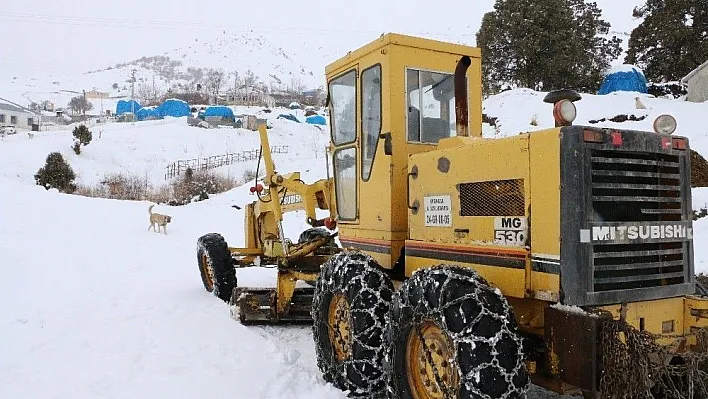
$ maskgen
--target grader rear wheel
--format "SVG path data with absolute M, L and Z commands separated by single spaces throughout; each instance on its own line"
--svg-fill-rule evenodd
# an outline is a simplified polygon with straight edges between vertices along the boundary
M 221 235 L 216 233 L 210 233 L 199 238 L 197 244 L 197 259 L 201 277 L 205 289 L 226 302 L 230 299 L 233 288 L 237 286 L 237 280 L 230 253 L 227 243 Z
M 356 252 L 341 252 L 331 257 L 323 266 L 316 284 L 312 310 L 312 316 L 314 321 L 313 330 L 318 365 L 323 374 L 324 379 L 341 389 L 350 391 L 351 396 L 374 398 L 383 396 L 387 380 L 383 365 L 386 349 L 384 334 L 385 326 L 385 318 L 389 310 L 394 288 L 390 280 L 372 257 Z
M 451 266 L 440 266 L 419 271 L 403 284 L 394 297 L 388 319 L 390 343 L 391 383 L 394 397 L 407 399 L 498 398 L 524 398 L 531 382 L 523 360 L 522 342 L 516 331 L 515 319 L 505 298 L 493 290 L 471 269 Z

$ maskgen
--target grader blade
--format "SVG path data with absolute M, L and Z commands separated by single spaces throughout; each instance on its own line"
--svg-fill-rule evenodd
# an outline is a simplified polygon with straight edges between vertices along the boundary
M 295 288 L 286 313 L 277 313 L 277 290 L 273 288 L 261 288 L 237 287 L 233 290 L 230 303 L 232 311 L 232 317 L 245 325 L 274 324 L 307 324 L 312 323 L 311 310 L 314 288 Z
M 311 311 L 314 292 L 314 287 L 296 287 L 298 281 L 314 283 L 319 273 L 319 267 L 313 267 L 317 262 L 312 265 L 308 262 L 301 262 L 294 268 L 278 268 L 277 287 L 271 288 L 235 287 L 232 292 L 230 303 L 232 311 L 232 317 L 237 318 L 244 324 L 310 323 L 312 323 Z M 315 257 L 308 257 L 308 259 L 315 259 Z

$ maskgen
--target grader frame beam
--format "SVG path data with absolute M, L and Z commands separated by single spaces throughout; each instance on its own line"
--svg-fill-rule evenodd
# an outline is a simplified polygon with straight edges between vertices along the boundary
M 253 190 L 259 199 L 245 206 L 245 248 L 229 248 L 236 267 L 242 268 L 260 265 L 274 265 L 277 269 L 276 288 L 266 288 L 237 287 L 233 290 L 230 303 L 239 308 L 239 319 L 246 324 L 290 322 L 311 322 L 309 315 L 309 304 L 312 298 L 313 288 L 295 288 L 298 281 L 315 281 L 319 273 L 319 267 L 328 257 L 314 254 L 335 235 L 317 237 L 302 243 L 291 243 L 285 238 L 282 223 L 284 213 L 300 210 L 305 210 L 308 224 L 317 227 L 330 224 L 336 211 L 331 195 L 332 179 L 323 179 L 308 185 L 302 181 L 298 172 L 281 175 L 275 169 L 270 148 L 266 125 L 262 124 L 258 128 L 265 171 L 263 179 L 267 189 L 255 185 Z M 330 210 L 330 218 L 317 220 L 316 209 Z

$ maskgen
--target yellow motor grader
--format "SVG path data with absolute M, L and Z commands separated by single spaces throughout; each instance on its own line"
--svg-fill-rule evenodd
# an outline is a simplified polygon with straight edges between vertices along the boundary
M 478 48 L 389 33 L 326 66 L 330 117 L 332 177 L 310 184 L 303 182 L 297 172 L 283 175 L 274 170 L 265 125 L 260 130 L 266 176 L 251 189 L 259 199 L 246 207 L 245 248 L 230 248 L 218 233 L 207 234 L 198 240 L 198 262 L 205 288 L 233 305 L 243 323 L 311 322 L 319 366 L 326 380 L 358 397 L 431 398 L 515 398 L 525 396 L 531 382 L 558 392 L 582 392 L 591 397 L 706 397 L 708 393 L 708 298 L 697 295 L 694 275 L 689 143 L 685 137 L 673 136 L 677 121 L 665 114 L 656 119 L 654 132 L 572 125 L 580 96 L 572 91 L 550 92 L 546 99 L 557 123 L 554 128 L 497 139 L 482 139 L 481 53 Z M 235 268 L 266 265 L 278 268 L 276 289 L 255 289 L 237 286 Z M 283 235 L 282 213 L 304 208 L 311 228 L 294 243 Z M 318 220 L 317 209 L 329 211 L 329 216 Z M 337 234 L 342 248 L 333 243 Z

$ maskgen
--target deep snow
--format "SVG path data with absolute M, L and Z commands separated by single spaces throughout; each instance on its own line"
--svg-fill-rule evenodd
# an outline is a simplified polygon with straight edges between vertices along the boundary
M 5 197 L 0 213 L 0 251 L 1 257 L 0 304 L 0 397 L 145 398 L 173 397 L 312 398 L 345 397 L 342 393 L 324 383 L 319 376 L 308 328 L 247 328 L 229 317 L 228 306 L 204 291 L 199 281 L 195 258 L 195 243 L 198 235 L 217 230 L 236 241 L 241 234 L 242 213 L 219 202 L 156 210 L 170 213 L 175 218 L 166 235 L 147 232 L 147 202 L 129 202 L 87 198 L 55 193 L 3 179 L 0 183 Z M 270 279 L 263 275 L 252 278 L 242 277 L 241 284 L 263 285 Z
M 157 206 L 155 210 L 174 216 L 167 235 L 148 232 L 148 203 L 87 198 L 48 191 L 34 185 L 32 177 L 50 150 L 60 150 L 75 167 L 83 183 L 97 183 L 106 172 L 145 174 L 156 184 L 162 181 L 166 161 L 254 148 L 258 135 L 242 129 L 200 129 L 187 127 L 183 118 L 94 127 L 94 140 L 78 157 L 70 151 L 70 131 L 39 132 L 31 141 L 23 131 L 0 142 L 0 297 L 0 398 L 28 397 L 117 398 L 197 397 L 232 398 L 342 398 L 346 396 L 323 381 L 317 368 L 309 327 L 245 327 L 230 318 L 228 306 L 204 291 L 198 275 L 195 252 L 197 237 L 208 232 L 221 232 L 233 246 L 243 245 L 243 212 L 229 206 L 253 201 L 245 185 L 206 201 L 180 207 Z M 305 182 L 326 176 L 324 158 L 312 158 L 311 149 L 325 146 L 328 133 L 315 127 L 272 118 L 271 145 L 290 145 L 290 153 L 275 159 L 280 172 L 302 170 Z M 540 103 L 543 93 L 509 93 L 485 101 L 485 111 L 498 110 L 501 135 L 513 134 L 512 126 L 530 121 L 531 116 L 538 111 L 540 124 L 533 129 L 549 127 L 546 104 Z M 239 272 L 239 285 L 273 286 L 273 270 L 251 269 Z M 294 239 L 305 227 L 303 212 L 285 215 L 285 234 Z M 659 99 L 648 102 L 654 107 L 666 107 L 699 120 L 697 115 L 684 110 L 695 106 Z M 695 243 L 702 243 L 708 235 L 708 218 L 695 222 Z M 703 245 L 696 245 L 696 267 L 708 272 L 708 253 Z M 254 164 L 226 167 L 221 172 L 235 177 Z M 705 143 L 705 132 L 696 121 L 691 142 Z M 595 107 L 593 112 L 605 117 L 616 111 L 611 100 L 606 111 Z M 706 189 L 694 190 L 696 199 L 708 200 Z M 538 390 L 532 396 L 548 396 Z

